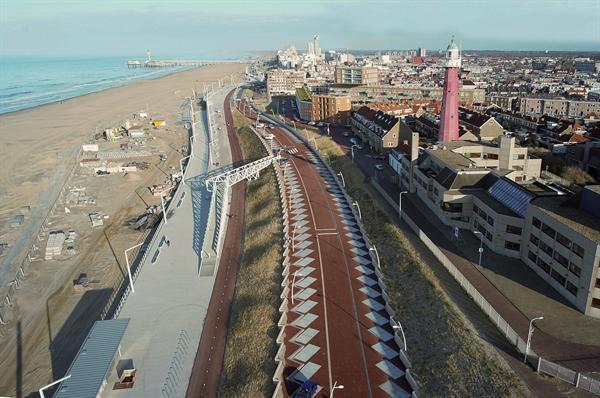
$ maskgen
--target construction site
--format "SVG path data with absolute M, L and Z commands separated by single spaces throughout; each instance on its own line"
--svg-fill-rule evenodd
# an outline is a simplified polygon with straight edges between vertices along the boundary
M 235 70 L 244 70 L 242 65 L 219 67 L 215 65 L 128 87 L 113 89 L 118 94 L 122 92 L 128 104 L 100 124 L 107 127 L 87 129 L 78 133 L 78 144 L 72 132 L 66 137 L 59 152 L 53 151 L 52 166 L 35 170 L 16 170 L 9 178 L 17 185 L 14 191 L 3 193 L 0 211 L 0 257 L 3 267 L 0 273 L 9 281 L 1 290 L 0 324 L 0 395 L 25 396 L 65 373 L 93 323 L 105 317 L 127 275 L 124 252 L 130 246 L 144 242 L 158 221 L 167 214 L 162 211 L 171 199 L 171 192 L 181 179 L 184 158 L 189 155 L 189 126 L 182 119 L 193 90 L 173 90 L 179 85 L 183 87 Z M 135 89 L 138 95 L 151 89 L 163 89 L 150 96 L 140 96 L 139 101 L 131 101 L 128 95 Z M 109 90 L 95 95 L 110 101 Z M 94 95 L 72 101 L 89 101 Z M 47 206 L 41 201 L 47 195 Z

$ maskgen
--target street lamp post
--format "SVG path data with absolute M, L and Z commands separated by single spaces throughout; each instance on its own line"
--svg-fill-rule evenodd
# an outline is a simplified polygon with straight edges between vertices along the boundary
M 297 271 L 293 274 L 293 278 L 291 288 L 291 300 L 292 306 L 294 303 L 294 291 L 295 281 L 297 276 L 303 277 L 304 275 L 302 274 Z
M 533 323 L 538 320 L 542 320 L 545 318 L 542 316 L 534 318 L 530 322 L 529 327 L 528 336 L 524 358 L 523 362 L 526 363 L 527 359 L 530 349 L 531 343 L 531 339 L 534 331 L 534 327 Z
M 130 286 L 132 293 L 135 293 L 134 286 L 132 278 L 130 263 L 128 257 L 128 251 L 132 250 L 142 245 L 144 243 L 143 242 L 126 249 L 124 252 L 128 274 L 128 275 Z
M 478 264 L 481 268 L 482 257 L 483 249 L 482 243 L 483 235 L 484 234 L 479 231 L 474 231 L 474 234 L 480 236 L 480 245 L 478 250 L 479 256 Z
M 164 193 L 172 189 L 173 188 L 168 188 L 164 190 L 160 192 L 159 191 L 160 196 L 162 209 L 164 221 L 166 225 L 167 223 L 167 219 L 165 206 L 164 201 Z
M 407 347 L 405 335 L 402 327 L 400 323 L 398 321 L 398 325 L 394 325 L 391 327 L 395 330 L 400 330 L 402 335 L 404 347 L 404 351 L 407 352 Z
M 338 176 L 340 176 L 342 183 L 342 184 L 345 189 L 345 182 L 342 172 L 338 172 L 338 174 L 337 172 Z
M 381 268 L 380 258 L 379 257 L 378 252 L 375 245 L 374 244 L 372 248 L 369 248 L 369 251 L 371 251 L 375 252 L 377 260 L 377 264 L 379 269 Z
M 330 398 L 333 398 L 334 392 L 334 390 L 339 389 L 343 389 L 344 387 L 343 385 L 339 385 L 338 386 L 337 381 L 335 381 L 333 386 L 332 387 L 330 391 Z
M 354 200 L 353 205 L 356 206 L 359 216 L 359 219 L 362 220 L 361 210 L 360 209 L 359 205 L 357 201 L 355 201 Z
M 180 159 L 180 172 L 181 170 L 182 181 L 184 181 L 184 176 L 183 161 L 191 157 L 191 155 L 189 155 Z
M 354 143 L 351 147 L 351 159 L 353 163 L 354 161 L 354 147 L 357 147 L 356 143 L 355 145 Z
M 399 215 L 401 219 L 402 217 L 402 194 L 404 194 L 408 193 L 407 191 L 403 191 L 399 193 Z
M 294 224 L 294 228 L 292 234 L 292 253 L 295 252 L 295 236 L 296 232 L 297 224 L 297 223 Z
M 295 191 L 295 189 L 296 188 L 292 187 L 290 192 L 289 207 L 290 210 L 289 210 L 291 213 L 292 205 L 292 198 Z

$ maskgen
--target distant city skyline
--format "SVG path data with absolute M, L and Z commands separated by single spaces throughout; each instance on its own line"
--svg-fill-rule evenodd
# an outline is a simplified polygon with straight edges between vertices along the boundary
M 304 51 L 308 41 L 314 34 L 319 34 L 322 49 L 345 48 L 352 50 L 372 50 L 425 48 L 433 50 L 444 49 L 453 34 L 466 50 L 536 51 L 600 51 L 600 0 L 562 1 L 515 1 L 511 0 L 467 1 L 377 1 L 366 3 L 358 1 L 311 1 L 295 2 L 290 0 L 245 2 L 240 1 L 202 2 L 178 0 L 170 2 L 156 1 L 90 1 L 82 2 L 58 1 L 53 2 L 4 0 L 0 6 L 0 54 L 74 55 L 111 54 L 140 56 L 149 48 L 158 56 L 185 54 L 212 54 L 216 56 L 238 55 L 246 51 L 275 50 L 291 44 Z

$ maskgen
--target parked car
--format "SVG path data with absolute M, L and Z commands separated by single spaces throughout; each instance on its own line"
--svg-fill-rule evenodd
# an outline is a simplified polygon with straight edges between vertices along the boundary
M 379 171 L 383 171 L 384 168 L 382 164 L 376 164 L 375 167 L 375 169 Z
M 359 144 L 360 145 L 356 145 L 356 147 L 358 150 L 362 150 L 365 148 L 363 146 Z
M 318 125 L 316 126 L 320 127 L 324 127 L 326 125 L 322 122 L 320 122 L 316 124 Z
M 350 139 L 350 143 L 356 145 L 358 145 L 358 143 L 357 139 L 353 137 L 353 138 Z
M 308 124 L 312 126 L 314 126 L 316 123 L 313 121 L 309 121 Z
M 348 137 L 349 135 L 350 134 L 346 131 L 344 131 L 343 135 L 344 137 Z
M 316 394 L 318 387 L 317 383 L 311 380 L 306 380 L 296 392 L 294 395 L 294 398 L 312 398 Z

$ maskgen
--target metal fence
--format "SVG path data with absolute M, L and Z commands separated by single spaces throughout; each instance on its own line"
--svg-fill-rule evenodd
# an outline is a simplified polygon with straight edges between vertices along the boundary
M 15 292 L 20 289 L 23 282 L 27 275 L 27 269 L 32 262 L 43 252 L 41 245 L 46 235 L 50 228 L 49 223 L 50 218 L 54 216 L 58 205 L 62 197 L 64 196 L 68 181 L 70 180 L 76 169 L 81 152 L 81 148 L 77 153 L 75 161 L 68 173 L 61 187 L 60 192 L 50 207 L 49 211 L 42 220 L 35 240 L 27 252 L 16 271 L 14 279 L 4 286 L 0 287 L 0 297 L 2 297 L 0 304 L 0 335 L 2 335 L 2 325 L 7 325 L 10 321 L 10 311 L 12 307 Z
M 526 349 L 526 342 L 509 324 L 477 290 L 460 271 L 405 212 L 402 212 L 401 217 L 431 252 L 482 310 L 504 335 L 510 343 L 514 345 L 518 351 L 524 354 Z M 600 395 L 600 381 L 544 359 L 530 349 L 527 358 L 528 363 L 540 372 L 556 377 L 577 387 L 599 395 Z M 397 203 L 391 199 L 379 184 L 375 181 L 371 179 L 371 183 L 378 192 L 391 204 L 394 209 L 397 209 Z
M 106 305 L 101 314 L 101 319 L 116 319 L 124 305 L 131 291 L 128 278 L 123 277 L 116 284 L 118 287 L 114 289 Z M 158 225 L 151 230 L 144 238 L 144 245 L 135 250 L 135 255 L 131 267 L 133 283 L 135 282 L 141 271 L 143 265 L 145 261 L 156 241 L 165 222 L 165 218 L 161 218 Z M 190 107 L 186 118 L 184 115 L 182 122 L 189 122 L 189 132 L 188 143 L 190 156 L 193 152 L 193 142 L 195 134 L 194 116 L 195 112 L 193 105 L 195 99 L 190 102 Z M 188 161 L 183 169 L 184 173 L 181 177 L 176 189 L 169 202 L 165 203 L 165 210 L 164 214 L 168 215 L 172 203 L 176 203 L 175 197 L 182 198 L 182 190 L 185 184 L 184 174 L 191 161 Z M 146 247 L 140 258 L 141 248 Z

